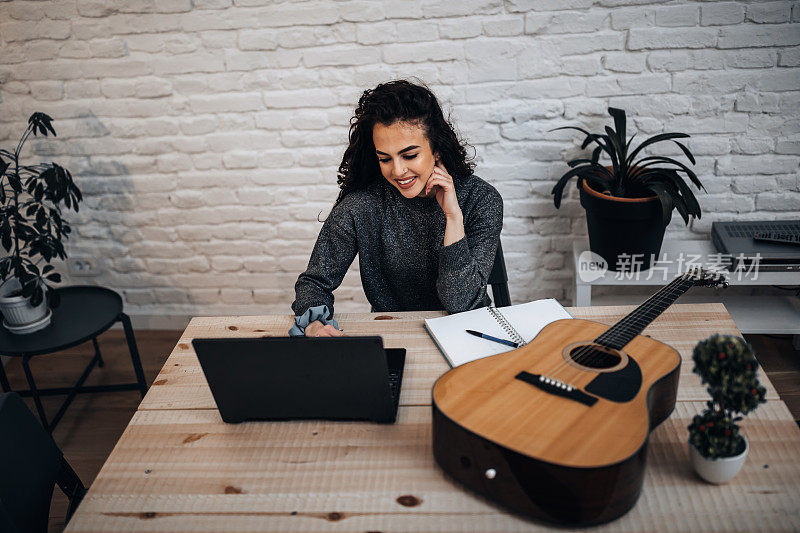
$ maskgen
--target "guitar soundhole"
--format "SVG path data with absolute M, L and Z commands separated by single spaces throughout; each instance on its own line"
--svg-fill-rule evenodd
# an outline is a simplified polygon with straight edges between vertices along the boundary
M 582 366 L 599 370 L 612 368 L 617 366 L 621 363 L 622 358 L 616 351 L 597 344 L 582 344 L 573 347 L 569 352 L 569 357 L 576 363 Z

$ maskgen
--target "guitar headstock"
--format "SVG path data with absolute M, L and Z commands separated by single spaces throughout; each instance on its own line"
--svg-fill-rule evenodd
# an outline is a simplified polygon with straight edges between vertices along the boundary
M 728 281 L 725 275 L 720 272 L 700 267 L 694 267 L 687 270 L 687 271 L 684 275 L 693 282 L 695 286 L 718 287 L 727 288 L 729 285 Z

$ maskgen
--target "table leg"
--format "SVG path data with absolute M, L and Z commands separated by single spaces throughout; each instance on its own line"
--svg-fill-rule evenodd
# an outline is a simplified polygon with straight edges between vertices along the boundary
M 575 302 L 574 305 L 580 307 L 587 306 L 591 306 L 591 294 L 592 286 L 587 284 L 576 284 Z
M 7 378 L 2 361 L 0 361 L 0 386 L 2 386 L 3 392 L 10 392 L 11 390 L 10 384 Z
M 120 313 L 118 320 L 122 322 L 132 361 L 133 366 L 135 371 L 141 394 L 143 399 L 147 391 L 147 387 L 134 335 L 129 317 L 124 313 Z
M 41 421 L 44 428 L 50 434 L 50 430 L 46 416 L 33 376 L 29 367 L 29 356 L 25 355 L 22 358 L 22 364 L 28 383 L 30 389 Z
M 94 337 L 92 340 L 95 350 L 95 357 L 96 357 L 98 361 L 98 365 L 100 368 L 104 367 L 104 364 L 97 340 L 97 337 Z

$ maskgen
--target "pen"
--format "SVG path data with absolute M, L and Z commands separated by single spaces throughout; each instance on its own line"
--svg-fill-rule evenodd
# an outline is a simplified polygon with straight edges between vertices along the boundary
M 516 348 L 518 347 L 518 344 L 514 342 L 508 340 L 502 339 L 485 334 L 477 331 L 471 330 L 466 330 L 466 332 L 470 334 L 478 337 L 510 346 Z

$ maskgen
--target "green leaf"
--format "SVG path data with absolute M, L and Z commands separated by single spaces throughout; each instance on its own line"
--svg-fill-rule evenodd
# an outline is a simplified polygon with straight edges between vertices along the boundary
M 592 163 L 592 159 L 581 158 L 579 159 L 575 159 L 568 162 L 566 163 L 572 168 L 573 168 L 579 165 L 584 164 L 588 164 Z
M 54 309 L 60 305 L 60 293 L 50 287 L 48 287 L 49 306 Z
M 626 175 L 624 163 L 624 158 L 622 158 L 622 148 L 615 133 L 610 127 L 606 126 L 605 129 L 614 152 L 615 157 L 612 157 L 612 162 L 615 174 L 617 174 L 620 181 L 625 181 L 627 177 Z
M 581 149 L 585 149 L 591 142 L 595 142 L 604 151 L 611 157 L 613 157 L 613 153 L 609 146 L 607 137 L 603 135 L 593 134 L 582 128 L 571 126 L 565 126 L 552 129 L 547 131 L 554 131 L 568 129 L 576 130 L 584 133 L 586 137 L 581 145 Z M 600 142 L 601 139 L 605 139 L 605 143 Z
M 678 166 L 681 170 L 685 172 L 695 186 L 700 190 L 705 190 L 695 173 L 684 164 L 674 159 L 663 156 L 650 156 L 641 159 L 640 162 L 645 161 L 652 161 L 668 163 Z
M 662 212 L 662 222 L 665 227 L 670 222 L 672 209 L 674 205 L 672 199 L 672 197 L 662 183 L 651 183 L 646 187 L 655 193 L 658 197 L 661 204 Z
M 606 177 L 601 176 L 597 174 L 586 174 L 581 176 L 580 175 L 580 179 L 589 182 L 589 184 L 594 185 L 595 190 L 602 192 L 610 189 L 610 180 Z
M 21 295 L 26 298 L 31 298 L 35 291 L 37 287 L 36 279 L 28 273 L 24 277 L 24 282 L 22 276 L 21 278 L 22 284 Z
M 689 214 L 699 219 L 701 218 L 701 208 L 693 192 L 680 175 L 675 171 L 671 169 L 664 169 L 661 173 L 663 176 L 677 187 L 686 204 L 687 208 Z
M 22 190 L 22 185 L 19 177 L 16 173 L 12 172 L 7 177 L 9 184 L 14 192 L 18 195 Z
M 33 294 L 30 299 L 31 306 L 38 306 L 43 301 L 44 297 L 43 291 L 40 285 L 37 283 L 33 292 Z
M 9 227 L 7 231 L 5 225 L 3 230 L 0 234 L 0 242 L 6 251 L 11 252 L 12 246 L 13 245 L 11 237 L 11 232 Z
M 579 131 L 587 135 L 592 135 L 586 130 L 578 127 L 572 126 L 562 126 L 564 127 L 559 127 L 548 130 L 548 132 L 570 129 Z
M 602 151 L 602 146 L 598 146 L 598 147 L 594 149 L 591 159 L 591 163 L 596 164 L 598 164 L 599 158 L 599 156 Z
M 625 154 L 627 146 L 626 143 L 626 114 L 625 110 L 609 107 L 608 112 L 614 119 L 618 142 L 621 148 L 621 157 L 620 161 L 625 161 Z
M 627 142 L 626 145 L 626 154 L 627 154 L 633 141 L 636 136 L 636 134 L 635 132 Z
M 687 147 L 683 144 L 677 141 L 672 141 L 680 147 L 683 152 L 687 157 L 692 164 L 695 166 L 696 162 L 694 157 Z
M 638 166 L 633 162 L 636 155 L 644 148 L 655 143 L 676 138 L 687 138 L 691 136 L 683 133 L 665 133 L 663 134 L 656 135 L 644 141 L 628 156 L 626 161 L 629 166 Z
M 673 203 L 675 207 L 681 215 L 686 225 L 689 223 L 689 213 L 685 202 L 676 186 L 671 181 L 661 181 L 672 198 Z
M 28 124 L 33 127 L 34 135 L 37 129 L 46 137 L 48 129 L 55 137 L 56 135 L 51 123 L 53 119 L 45 113 L 35 112 L 28 118 Z
M 607 135 L 593 134 L 589 134 L 582 144 L 580 149 L 585 149 L 591 142 L 595 142 L 598 146 L 602 147 L 605 152 L 611 157 L 614 155 L 612 150 L 612 146 L 609 140 Z M 605 141 L 602 143 L 599 141 L 601 140 Z
M 554 197 L 554 206 L 559 209 L 564 189 L 567 183 L 572 177 L 579 176 L 585 173 L 591 172 L 596 173 L 601 171 L 608 174 L 608 170 L 599 165 L 589 165 L 585 165 L 571 169 L 562 176 L 553 188 L 551 192 Z

